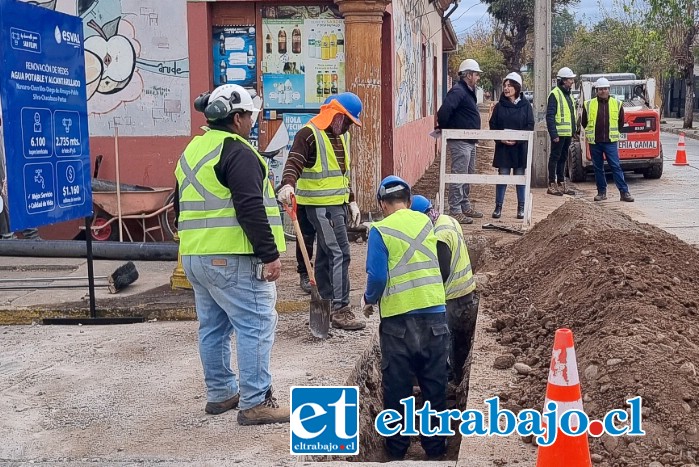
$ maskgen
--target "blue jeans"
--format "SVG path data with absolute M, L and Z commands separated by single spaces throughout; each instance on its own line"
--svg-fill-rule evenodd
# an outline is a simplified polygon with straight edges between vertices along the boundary
M 503 204 L 507 187 L 507 184 L 496 184 L 496 204 Z M 499 175 L 510 175 L 510 171 L 512 171 L 512 175 L 525 175 L 525 168 L 498 168 Z M 516 185 L 517 199 L 519 203 L 525 203 L 525 185 Z
M 597 189 L 599 193 L 606 193 L 607 185 L 604 169 L 604 163 L 603 154 L 606 155 L 607 163 L 612 171 L 614 182 L 621 194 L 629 191 L 620 165 L 618 151 L 618 146 L 615 141 L 614 143 L 597 143 L 589 145 L 594 168 Z
M 476 161 L 475 145 L 462 140 L 447 140 L 447 149 L 451 157 L 451 173 L 458 174 L 474 174 Z M 466 213 L 472 209 L 469 197 L 470 191 L 470 184 L 450 184 L 448 199 L 449 209 L 450 214 Z
M 275 306 L 277 295 L 275 283 L 257 280 L 255 276 L 255 264 L 260 261 L 255 257 L 242 255 L 213 255 L 209 256 L 182 256 L 182 264 L 195 293 L 195 302 L 199 325 L 199 348 L 207 391 L 207 402 L 222 402 L 240 393 L 239 409 L 247 409 L 257 406 L 265 400 L 266 393 L 271 386 L 270 359 L 277 320 Z M 239 374 L 239 383 L 231 367 L 231 335 L 235 333 L 237 358 Z

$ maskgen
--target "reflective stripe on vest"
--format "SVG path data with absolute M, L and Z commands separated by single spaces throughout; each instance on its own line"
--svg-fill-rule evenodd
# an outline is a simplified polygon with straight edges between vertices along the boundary
M 316 159 L 313 168 L 304 168 L 297 182 L 295 193 L 298 203 L 303 205 L 326 206 L 346 204 L 349 200 L 351 170 L 349 148 L 349 134 L 346 133 L 340 137 L 343 147 L 345 158 L 345 173 L 341 170 L 333 147 L 325 131 L 321 131 L 310 122 L 307 126 L 312 130 L 316 145 Z
M 388 281 L 379 305 L 382 318 L 403 314 L 415 310 L 445 304 L 445 296 L 436 251 L 437 238 L 434 234 L 430 220 L 423 214 L 403 209 L 392 214 L 385 219 L 372 225 L 380 233 L 388 251 Z
M 245 139 L 231 133 L 211 129 L 203 135 L 195 137 L 185 150 L 178 162 L 175 172 L 179 189 L 178 193 L 180 212 L 178 220 L 179 249 L 181 255 L 242 254 L 254 254 L 252 245 L 239 223 L 231 197 L 231 191 L 219 182 L 214 169 L 220 160 L 221 153 L 226 138 L 231 138 L 249 147 L 259 160 L 266 175 L 268 169 L 265 161 Z M 262 197 L 268 221 L 271 227 L 277 249 L 282 253 L 286 248 L 282 224 L 272 185 L 267 176 L 263 180 L 263 190 Z
M 557 111 L 555 117 L 556 130 L 558 135 L 563 137 L 572 136 L 572 115 L 566 97 L 559 87 L 557 85 L 549 94 L 553 95 L 557 102 Z
M 599 103 L 597 98 L 595 98 L 585 102 L 585 107 L 587 115 L 587 125 L 585 129 L 585 133 L 587 141 L 594 144 L 595 140 L 595 132 Z M 615 142 L 619 140 L 619 133 L 618 122 L 621 106 L 621 102 L 610 96 L 608 103 L 609 115 L 609 138 L 610 142 Z
M 476 287 L 475 277 L 473 275 L 467 247 L 463 235 L 463 231 L 457 221 L 449 216 L 445 215 L 440 215 L 435 224 L 434 230 L 438 240 L 447 244 L 451 251 L 450 274 L 445 285 L 446 300 L 462 297 L 474 291 Z

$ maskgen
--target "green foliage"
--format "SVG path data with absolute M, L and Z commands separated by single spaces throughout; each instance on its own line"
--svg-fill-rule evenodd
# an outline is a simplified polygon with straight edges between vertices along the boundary
M 483 71 L 479 85 L 485 90 L 491 91 L 495 88 L 499 87 L 501 81 L 508 72 L 502 53 L 495 48 L 493 44 L 493 31 L 482 27 L 478 27 L 470 32 L 464 39 L 457 53 L 451 55 L 449 62 L 449 70 L 452 75 L 456 75 L 459 66 L 462 61 L 468 58 L 475 59 Z

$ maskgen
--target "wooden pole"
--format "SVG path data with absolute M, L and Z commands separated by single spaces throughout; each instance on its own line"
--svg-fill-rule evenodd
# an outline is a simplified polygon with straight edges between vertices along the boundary
M 120 177 L 119 147 L 118 146 L 118 127 L 115 123 L 114 132 L 115 154 L 116 187 L 117 203 L 118 229 L 119 227 L 119 242 L 123 242 L 122 215 L 121 200 Z
M 363 107 L 361 118 L 363 127 L 351 129 L 352 181 L 356 200 L 361 210 L 365 215 L 376 209 L 375 194 L 381 179 L 382 133 L 382 118 L 392 118 L 392 115 L 381 116 L 381 53 L 383 16 L 388 2 L 384 0 L 375 1 L 335 0 L 345 20 L 345 42 L 346 84 L 347 90 L 356 93 L 362 101 Z

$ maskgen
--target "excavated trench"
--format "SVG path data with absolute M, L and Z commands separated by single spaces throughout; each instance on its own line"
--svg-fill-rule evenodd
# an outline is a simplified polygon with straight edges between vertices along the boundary
M 384 440 L 374 429 L 374 421 L 383 408 L 383 399 L 381 365 L 381 353 L 378 333 L 376 333 L 363 353 L 359 357 L 355 366 L 346 381 L 346 385 L 360 387 L 360 438 L 359 442 L 360 450 L 358 455 L 349 457 L 323 456 L 309 456 L 307 460 L 331 462 L 336 461 L 369 462 L 384 462 L 389 460 L 383 448 Z M 471 363 L 469 357 L 463 368 L 463 377 L 458 386 L 449 384 L 447 399 L 448 408 L 456 408 L 464 411 L 466 407 Z M 469 241 L 469 251 L 474 272 L 478 271 L 482 261 L 486 256 L 487 243 L 480 238 Z M 449 438 L 446 460 L 457 460 L 461 438 L 458 432 L 458 425 L 453 425 L 457 434 Z M 427 460 L 418 437 L 413 437 L 406 459 L 416 461 Z M 473 343 L 472 336 L 470 340 L 457 337 L 455 343 L 458 351 L 470 351 Z M 421 407 L 423 402 L 416 386 L 416 406 Z

